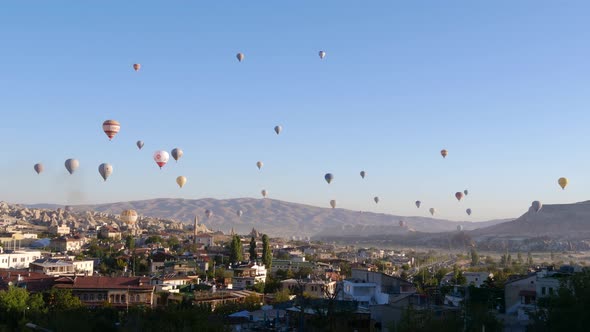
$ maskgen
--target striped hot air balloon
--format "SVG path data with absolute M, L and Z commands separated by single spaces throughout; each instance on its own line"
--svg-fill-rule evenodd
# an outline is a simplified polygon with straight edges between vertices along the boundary
M 105 121 L 104 121 L 102 126 L 103 130 L 110 140 L 120 131 L 120 124 L 118 121 L 114 120 L 107 120 Z

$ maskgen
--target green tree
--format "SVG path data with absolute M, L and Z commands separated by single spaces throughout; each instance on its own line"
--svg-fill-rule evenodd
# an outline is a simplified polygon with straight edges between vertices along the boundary
M 65 289 L 54 289 L 49 292 L 48 297 L 48 304 L 50 309 L 59 311 L 67 310 L 80 309 L 83 305 L 79 298 L 75 296 L 73 296 L 71 290 Z
M 131 251 L 133 251 L 135 248 L 135 240 L 133 236 L 129 235 L 125 238 L 126 247 Z
M 27 301 L 29 300 L 29 295 L 28 291 L 24 288 L 17 287 L 13 286 L 9 286 L 8 290 L 4 291 L 0 291 L 0 307 L 2 311 L 13 312 L 22 312 L 26 309 L 27 305 Z
M 145 240 L 145 244 L 157 243 L 161 243 L 163 242 L 161 237 L 158 235 L 154 235 L 149 237 Z
M 256 240 L 254 236 L 252 236 L 251 239 L 249 247 L 250 261 L 256 261 L 258 257 L 257 258 L 256 245 Z
M 271 270 L 272 260 L 272 252 L 270 248 L 270 241 L 268 235 L 264 234 L 262 237 L 263 246 L 262 259 L 265 266 L 267 270 Z
M 232 236 L 232 240 L 230 244 L 230 261 L 231 263 L 235 263 L 239 262 L 243 260 L 243 250 L 240 238 L 238 235 Z
M 274 299 L 276 303 L 280 303 L 289 301 L 290 299 L 290 294 L 288 289 L 286 288 L 285 288 L 281 290 L 277 290 L 274 294 Z
M 479 256 L 475 248 L 472 248 L 471 251 L 471 265 L 473 266 L 477 266 L 479 263 Z
M 170 236 L 167 241 L 169 247 L 172 248 L 176 248 L 180 246 L 180 243 L 178 238 L 174 236 Z

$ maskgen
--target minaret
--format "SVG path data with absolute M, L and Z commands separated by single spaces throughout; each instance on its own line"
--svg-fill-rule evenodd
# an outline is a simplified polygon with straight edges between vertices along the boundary
M 198 232 L 199 228 L 199 217 L 195 216 L 195 226 L 194 235 L 193 233 L 195 243 L 197 243 L 197 235 L 199 231 Z

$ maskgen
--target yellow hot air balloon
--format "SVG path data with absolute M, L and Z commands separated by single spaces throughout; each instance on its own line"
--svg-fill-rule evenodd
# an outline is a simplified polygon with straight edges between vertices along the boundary
M 560 179 L 559 177 L 558 184 L 561 186 L 562 190 L 566 188 L 565 187 L 568 185 L 568 181 L 569 182 L 567 178 L 563 177 L 561 177 Z
M 185 184 L 187 182 L 187 178 L 184 176 L 178 176 L 176 180 L 176 181 L 180 188 L 182 188 Z
M 126 224 L 132 225 L 135 224 L 138 218 L 138 213 L 134 210 L 125 210 L 121 213 L 120 217 L 122 222 L 123 222 Z

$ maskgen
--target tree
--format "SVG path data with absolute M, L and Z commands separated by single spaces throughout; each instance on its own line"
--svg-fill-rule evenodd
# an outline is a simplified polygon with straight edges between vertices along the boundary
M 78 297 L 72 295 L 71 290 L 63 289 L 57 289 L 53 288 L 49 293 L 48 298 L 49 296 L 48 304 L 50 309 L 60 311 L 67 310 L 71 310 L 81 308 L 83 305 L 81 301 Z
M 264 234 L 262 237 L 263 246 L 262 259 L 265 266 L 267 270 L 271 270 L 272 260 L 272 252 L 270 248 L 270 243 L 268 235 Z
M 176 248 L 180 246 L 180 242 L 178 238 L 174 236 L 170 236 L 167 242 L 169 247 L 172 248 Z
M 135 240 L 133 236 L 129 235 L 125 238 L 126 246 L 130 251 L 133 251 L 135 248 Z
M 479 256 L 475 248 L 472 248 L 471 251 L 471 265 L 473 266 L 477 266 L 479 263 Z
M 162 239 L 161 237 L 157 235 L 154 235 L 149 237 L 145 240 L 145 244 L 158 243 L 162 243 Z
M 528 252 L 527 257 L 527 265 L 529 266 L 533 266 L 534 264 L 532 254 L 531 252 Z
M 290 294 L 288 289 L 286 288 L 284 288 L 284 289 L 276 291 L 274 294 L 274 299 L 276 303 L 280 303 L 289 301 L 290 299 Z
M 240 237 L 236 235 L 232 237 L 232 240 L 230 244 L 230 261 L 231 263 L 235 263 L 239 262 L 243 260 L 243 250 Z
M 256 261 L 258 257 L 257 258 L 256 245 L 256 240 L 254 236 L 252 236 L 251 239 L 249 248 L 250 260 L 251 261 Z
M 521 253 L 519 251 L 517 254 L 517 261 L 519 265 L 522 265 L 524 261 Z
M 27 306 L 27 302 L 29 298 L 29 294 L 27 290 L 23 288 L 13 286 L 9 286 L 9 289 L 6 291 L 0 291 L 0 310 L 8 312 L 23 312 Z

